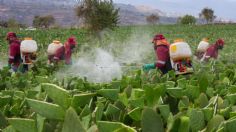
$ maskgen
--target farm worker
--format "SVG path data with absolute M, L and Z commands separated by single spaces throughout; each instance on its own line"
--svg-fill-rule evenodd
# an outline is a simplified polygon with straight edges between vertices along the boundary
M 218 58 L 218 51 L 223 49 L 224 45 L 224 40 L 223 39 L 219 39 L 214 43 L 216 44 L 211 45 L 206 51 L 204 55 L 201 60 L 202 61 L 207 61 L 211 58 L 216 59 Z
M 19 66 L 21 62 L 20 46 L 20 42 L 17 38 L 17 37 L 16 33 L 12 32 L 8 32 L 6 38 L 7 42 L 8 40 L 9 46 L 9 54 L 8 67 L 12 69 L 15 73 L 17 71 Z
M 157 59 L 156 63 L 149 64 L 145 64 L 143 67 L 144 71 L 147 71 L 151 69 L 156 69 L 154 68 L 160 69 L 163 74 L 165 74 L 169 71 L 172 70 L 171 62 L 170 60 L 169 49 L 169 45 L 170 45 L 167 41 L 165 37 L 161 34 L 156 34 L 158 35 L 155 35 L 152 42 L 154 46 L 154 48 L 156 55 L 156 59 Z
M 206 51 L 209 47 L 209 41 L 208 43 L 209 39 L 207 38 L 203 38 L 201 42 L 199 44 L 197 48 L 197 52 L 196 50 L 195 55 L 199 61 L 200 59 L 201 61 L 201 59 L 204 55 Z
M 56 50 L 56 52 L 53 58 L 53 59 L 56 63 L 60 61 L 61 60 L 65 60 L 65 64 L 70 65 L 72 64 L 72 60 L 71 58 L 73 49 L 74 49 L 77 43 L 75 38 L 73 37 L 69 37 L 65 43 L 63 44 L 65 45 Z

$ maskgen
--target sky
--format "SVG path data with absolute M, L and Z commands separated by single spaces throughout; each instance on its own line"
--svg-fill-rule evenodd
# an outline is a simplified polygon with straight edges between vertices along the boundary
M 236 6 L 236 0 L 113 0 L 113 2 L 117 3 L 121 3 L 135 5 L 143 5 L 158 9 L 165 13 L 170 13 L 183 14 L 181 15 L 188 14 L 198 16 L 198 15 L 203 8 L 206 7 L 212 8 L 215 12 L 215 15 L 219 18 L 229 19 L 235 21 L 236 21 L 236 12 L 235 14 Z

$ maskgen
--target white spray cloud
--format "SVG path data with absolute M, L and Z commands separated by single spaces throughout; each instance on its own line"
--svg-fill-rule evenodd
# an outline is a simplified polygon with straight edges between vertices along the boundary
M 93 52 L 95 52 L 94 57 L 82 57 L 77 60 L 66 72 L 63 72 L 63 74 L 69 74 L 73 76 L 75 76 L 86 77 L 88 81 L 97 83 L 108 82 L 109 82 L 116 78 L 119 79 L 122 77 L 122 71 L 119 63 L 115 61 L 112 55 L 106 51 L 102 49 L 97 49 Z M 61 76 L 62 72 L 61 72 L 57 75 L 60 76 Z
M 117 58 L 119 62 L 124 63 L 143 63 L 145 60 L 147 56 L 147 55 L 152 54 L 153 51 L 152 44 L 150 44 L 150 40 L 151 40 L 149 35 L 144 33 L 142 34 L 136 34 L 132 35 L 130 39 L 124 44 L 121 52 Z
M 58 72 L 57 76 L 58 78 L 66 76 L 71 76 L 86 77 L 89 82 L 93 82 L 97 83 L 108 82 L 112 81 L 112 79 L 120 79 L 125 72 L 122 72 L 123 69 L 125 71 L 124 67 L 120 66 L 124 63 L 128 64 L 135 63 L 142 64 L 146 62 L 152 62 L 155 60 L 147 60 L 147 55 L 154 55 L 153 48 L 152 49 L 151 39 L 152 35 L 148 32 L 138 31 L 133 31 L 132 35 L 130 36 L 128 40 L 122 43 L 118 42 L 113 42 L 102 49 L 99 48 L 91 51 L 92 50 L 87 50 L 86 45 L 85 47 L 81 47 L 80 57 L 74 60 L 75 63 L 69 68 L 65 71 L 65 70 Z M 106 35 L 101 35 L 102 39 L 106 37 Z M 109 37 L 113 36 L 108 34 L 107 36 Z

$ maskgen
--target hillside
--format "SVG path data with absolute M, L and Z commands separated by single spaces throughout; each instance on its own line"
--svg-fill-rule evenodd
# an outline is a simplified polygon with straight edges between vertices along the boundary
M 28 25 L 32 25 L 32 19 L 37 15 L 45 15 L 52 14 L 56 19 L 57 23 L 63 26 L 69 26 L 78 25 L 78 20 L 76 16 L 75 15 L 74 9 L 77 3 L 75 1 L 71 0 L 34 0 L 35 1 L 29 0 L 0 0 L 0 19 L 2 19 L 6 20 L 10 18 L 14 18 L 19 21 Z M 165 17 L 165 13 L 164 13 L 160 10 L 148 8 L 150 7 L 140 6 L 136 7 L 132 5 L 119 4 L 115 4 L 115 7 L 120 9 L 120 24 L 123 25 L 134 25 L 145 24 L 146 22 L 146 16 L 152 14 L 152 13 L 161 15 L 160 22 L 163 23 L 174 23 L 176 22 L 176 18 L 170 17 Z

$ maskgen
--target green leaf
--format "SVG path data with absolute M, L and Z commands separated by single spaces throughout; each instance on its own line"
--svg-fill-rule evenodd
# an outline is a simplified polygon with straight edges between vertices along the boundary
M 125 127 L 118 129 L 113 132 L 136 132 L 136 130 L 132 129 L 129 127 Z
M 111 115 L 116 114 L 120 112 L 120 109 L 115 106 L 111 104 L 109 104 L 106 111 L 105 110 L 105 115 Z
M 128 101 L 129 103 L 127 96 L 127 94 L 126 93 L 123 93 L 119 94 L 119 99 L 127 108 L 128 105 Z
M 123 132 L 136 132 L 136 130 L 134 130 L 134 129 L 123 124 L 119 122 L 113 122 L 103 121 L 99 121 L 97 125 L 98 125 L 98 131 L 101 132 L 121 132 L 121 130 L 126 130 Z
M 189 117 L 185 116 L 181 116 L 183 117 L 180 117 L 180 125 L 178 131 L 179 132 L 189 132 L 190 128 L 190 121 Z
M 205 93 L 201 93 L 199 97 L 198 96 L 198 100 L 197 100 L 200 108 L 203 108 L 207 106 L 208 104 L 208 99 Z
M 129 100 L 129 104 L 134 108 L 138 107 L 143 108 L 144 106 L 144 98 L 138 98 L 140 99 L 131 100 L 133 99 Z
M 87 131 L 88 132 L 97 132 L 98 130 L 97 125 L 94 125 L 90 127 Z
M 147 102 L 147 106 L 152 107 L 153 107 L 158 104 L 158 102 L 161 96 L 164 95 L 164 94 L 166 90 L 166 89 L 165 85 L 161 84 L 163 85 L 146 85 L 144 86 L 145 96 Z
M 217 115 L 213 117 L 208 123 L 206 131 L 210 132 L 215 131 L 216 131 L 218 127 L 219 127 L 222 122 L 224 122 L 224 117 L 220 115 Z
M 211 108 L 206 108 L 202 109 L 202 110 L 204 114 L 205 119 L 208 123 L 212 118 L 214 113 L 214 110 Z
M 28 99 L 27 100 L 27 101 L 29 105 L 34 111 L 42 116 L 47 118 L 50 119 L 54 119 L 63 120 L 64 118 L 65 112 L 62 107 L 58 106 L 58 105 L 45 102 L 36 100 Z
M 30 132 L 37 132 L 36 128 L 36 124 L 34 120 L 30 119 L 14 118 L 10 118 L 8 120 L 9 122 L 17 131 L 22 132 L 27 132 L 25 131 Z
M 185 92 L 187 93 L 185 93 L 189 98 L 190 100 L 194 100 L 199 97 L 200 93 L 200 90 L 198 86 L 187 85 Z
M 187 96 L 183 96 L 181 100 L 179 101 L 178 106 L 179 111 L 181 111 L 187 109 L 189 105 L 189 98 Z
M 235 132 L 236 128 L 236 118 L 232 118 L 234 119 L 231 119 L 225 122 L 226 131 L 229 132 Z
M 181 98 L 183 95 L 182 91 L 184 90 L 181 88 L 167 88 L 167 93 L 171 95 L 170 96 L 174 97 L 175 98 Z
M 82 117 L 82 118 L 81 122 L 85 129 L 88 129 L 89 128 L 92 117 L 92 116 L 90 113 L 89 115 Z M 80 116 L 80 118 L 81 118 L 81 117 Z
M 204 117 L 204 113 L 200 110 L 193 109 L 190 114 L 190 127 L 193 132 L 196 132 L 202 130 L 205 126 Z
M 91 111 L 89 107 L 87 106 L 89 105 L 86 105 L 80 114 L 80 118 L 82 118 L 92 113 L 91 112 Z
M 36 119 L 37 121 L 37 129 L 38 131 L 36 132 L 44 132 L 44 127 L 46 118 L 41 116 L 38 114 L 37 115 Z
M 73 96 L 72 102 L 72 106 L 75 108 L 79 106 L 79 107 L 83 107 L 87 104 L 89 104 L 90 100 L 97 94 L 92 93 L 89 93 L 85 94 L 78 94 Z
M 158 107 L 160 111 L 161 115 L 167 123 L 169 116 L 170 112 L 170 108 L 169 105 L 159 105 Z
M 114 81 L 110 82 L 112 83 L 112 88 L 116 89 L 120 89 L 121 85 L 121 82 L 119 81 Z
M 235 94 L 236 92 L 236 85 L 231 85 L 228 90 L 230 94 Z
M 11 96 L 7 95 L 6 96 L 0 97 L 0 108 L 5 106 L 5 105 L 9 104 L 11 100 Z
M 160 115 L 157 114 L 153 109 L 149 108 L 145 108 L 142 113 L 142 121 L 141 119 L 142 132 L 164 132 L 163 123 L 161 119 Z
M 45 83 L 49 82 L 49 78 L 48 77 L 40 76 L 35 76 L 35 81 L 36 79 L 38 83 Z
M 0 112 L 0 129 L 3 128 L 5 128 L 7 125 L 7 119 L 6 121 L 5 117 L 1 111 Z
M 175 82 L 171 81 L 166 81 L 166 83 L 165 83 L 167 88 L 171 88 L 175 87 Z
M 57 104 L 61 106 L 66 109 L 70 106 L 70 97 L 69 92 L 62 88 L 53 84 L 46 83 L 42 83 L 44 84 L 41 84 L 41 86 L 46 92 L 51 99 Z
M 140 98 L 144 96 L 144 90 L 142 89 L 132 89 L 131 99 L 136 99 Z
M 11 126 L 9 126 L 6 128 L 1 131 L 3 132 L 16 132 L 16 130 L 12 127 L 14 126 L 9 125 Z
M 86 131 L 81 122 L 75 110 L 71 107 L 70 107 L 66 112 L 65 118 L 62 130 L 62 132 L 86 132 Z
M 231 105 L 234 105 L 236 102 L 236 94 L 229 94 L 231 95 L 227 95 L 226 98 L 230 101 Z
M 98 90 L 97 93 L 102 96 L 113 101 L 116 101 L 118 98 L 119 90 L 117 89 L 100 89 L 102 90 Z
M 203 73 L 199 74 L 198 80 L 200 89 L 200 92 L 206 92 L 207 88 L 209 84 L 207 75 Z
M 36 96 L 39 92 L 40 91 L 32 90 L 28 90 L 27 93 L 26 97 L 29 98 L 34 99 L 32 98 L 36 98 Z
M 185 89 L 187 84 L 187 80 L 184 78 L 177 80 L 178 86 L 180 88 Z
M 25 93 L 21 91 L 15 91 L 14 94 L 14 96 L 22 99 L 25 97 Z
M 134 109 L 127 114 L 132 118 L 132 119 L 136 121 L 140 121 L 141 119 L 142 109 L 138 107 Z
M 101 103 L 99 102 L 96 107 L 94 113 L 95 111 L 95 114 L 96 122 L 101 120 L 103 115 L 104 106 L 103 103 Z
M 232 110 L 232 108 L 230 107 L 228 107 L 224 109 L 220 109 L 220 113 L 219 111 L 220 115 L 221 115 L 225 117 L 226 119 L 229 118 L 230 118 L 230 113 Z

